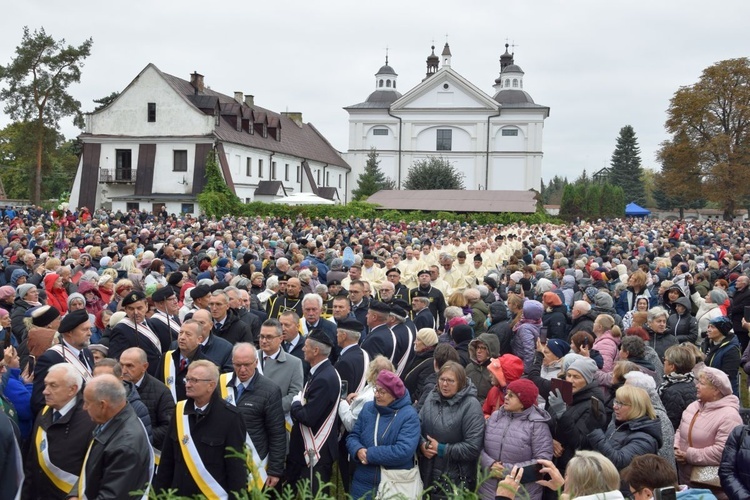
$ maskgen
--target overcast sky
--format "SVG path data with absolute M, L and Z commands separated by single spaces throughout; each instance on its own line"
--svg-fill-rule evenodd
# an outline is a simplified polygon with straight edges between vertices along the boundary
M 633 125 L 641 146 L 643 167 L 659 169 L 654 154 L 667 136 L 663 129 L 670 98 L 680 86 L 696 83 L 703 69 L 720 60 L 748 56 L 750 1 L 746 0 L 658 0 L 476 1 L 412 0 L 367 2 L 334 0 L 316 1 L 139 1 L 126 2 L 27 0 L 13 4 L 0 19 L 0 65 L 9 63 L 21 38 L 23 26 L 44 27 L 49 35 L 76 45 L 93 36 L 93 52 L 86 62 L 81 83 L 70 90 L 88 112 L 94 108 L 92 100 L 123 89 L 150 62 L 163 71 L 187 79 L 192 70 L 204 74 L 207 86 L 231 96 L 235 90 L 254 95 L 256 104 L 275 111 L 300 111 L 305 121 L 314 124 L 340 152 L 348 148 L 348 114 L 341 108 L 364 101 L 374 89 L 374 74 L 384 61 L 385 48 L 389 46 L 390 64 L 398 74 L 398 89 L 403 93 L 421 82 L 433 39 L 438 55 L 448 36 L 454 69 L 491 96 L 506 38 L 515 44 L 515 61 L 525 71 L 524 86 L 537 103 L 549 106 L 552 112 L 545 123 L 542 174 L 545 181 L 559 174 L 574 180 L 584 168 L 590 173 L 608 165 L 621 126 Z M 61 126 L 67 138 L 79 133 L 69 120 Z M 9 120 L 0 115 L 3 126 Z

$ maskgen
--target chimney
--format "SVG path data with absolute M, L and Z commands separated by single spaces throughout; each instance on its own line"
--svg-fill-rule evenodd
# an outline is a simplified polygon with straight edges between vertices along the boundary
M 240 104 L 242 104 L 244 100 L 243 92 L 239 91 L 235 91 L 234 94 L 234 100 Z
M 281 114 L 286 117 L 290 119 L 297 124 L 297 126 L 301 128 L 303 126 L 302 113 L 300 112 L 282 112 Z
M 191 76 L 190 81 L 191 85 L 195 88 L 195 94 L 203 92 L 205 88 L 204 85 L 204 76 L 195 72 L 190 75 Z
M 254 96 L 250 94 L 246 94 L 244 97 L 244 102 L 249 106 L 254 106 Z

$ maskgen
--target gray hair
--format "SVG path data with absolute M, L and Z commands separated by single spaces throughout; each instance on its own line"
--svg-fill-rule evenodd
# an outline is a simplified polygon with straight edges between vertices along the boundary
M 338 331 L 344 333 L 347 339 L 353 341 L 358 342 L 361 337 L 361 332 L 342 328 L 338 328 Z
M 274 291 L 278 289 L 279 285 L 279 281 L 277 276 L 273 275 L 273 276 L 269 277 L 266 282 L 266 288 Z
M 211 361 L 203 359 L 190 362 L 188 369 L 189 372 L 192 369 L 201 368 L 205 368 L 208 372 L 208 376 L 214 384 L 218 384 L 220 375 L 218 367 Z
M 450 306 L 445 309 L 444 314 L 446 321 L 453 318 L 458 317 L 460 317 L 464 315 L 462 310 L 460 307 L 456 306 Z
M 227 301 L 228 302 L 229 301 L 229 297 L 227 293 L 223 289 L 221 290 L 216 290 L 212 292 L 211 296 L 214 297 L 219 297 L 223 296 Z
M 328 293 L 328 288 L 327 286 L 323 284 L 318 284 L 315 289 L 315 293 L 319 295 L 321 294 Z
M 328 357 L 330 355 L 332 348 L 328 345 L 314 340 L 307 337 L 306 342 L 307 345 L 313 344 L 310 346 L 313 348 L 319 348 L 321 355 Z
M 61 362 L 51 366 L 48 370 L 48 374 L 54 372 L 63 372 L 63 378 L 68 387 L 75 385 L 77 388 L 77 393 L 80 393 L 83 387 L 83 379 L 80 373 L 74 368 L 72 364 L 65 362 Z
M 323 300 L 321 296 L 315 293 L 308 293 L 303 297 L 302 302 L 304 308 L 304 304 L 310 301 L 314 301 L 321 309 L 323 306 Z
M 245 342 L 238 342 L 233 346 L 232 351 L 232 356 L 234 356 L 238 350 L 243 349 L 250 349 L 256 357 L 257 359 L 257 350 L 256 348 L 253 344 Z
M 647 321 L 650 322 L 662 316 L 668 319 L 669 315 L 668 312 L 662 306 L 656 306 L 648 310 Z
M 106 401 L 114 406 L 122 405 L 127 402 L 126 396 L 126 390 L 122 382 L 113 375 L 105 374 L 94 377 L 88 384 L 96 401 Z

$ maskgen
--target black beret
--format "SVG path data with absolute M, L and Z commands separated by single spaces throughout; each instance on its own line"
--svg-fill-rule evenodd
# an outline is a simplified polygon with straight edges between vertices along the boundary
M 45 327 L 51 323 L 60 316 L 60 313 L 54 306 L 47 305 L 41 306 L 30 309 L 31 314 L 29 315 L 32 319 L 32 323 L 36 326 L 41 327 Z
M 401 275 L 401 270 L 396 267 L 392 267 L 394 268 L 389 269 L 386 274 L 390 274 L 390 273 L 394 272 L 400 275 Z
M 132 291 L 125 296 L 122 301 L 122 306 L 124 307 L 132 304 L 138 301 L 147 299 L 146 297 L 142 292 L 138 291 Z
M 174 296 L 175 296 L 175 292 L 171 286 L 167 286 L 159 289 L 155 291 L 152 295 L 152 300 L 155 302 L 162 302 Z
M 328 284 L 328 286 L 336 285 L 341 286 L 341 280 L 329 280 L 327 284 Z
M 375 260 L 376 258 L 375 256 L 369 253 L 365 254 L 362 257 L 364 261 L 366 259 L 371 260 Z
M 321 329 L 314 329 L 308 334 L 307 338 L 326 345 L 332 348 L 335 347 L 334 343 L 330 337 Z
M 190 295 L 193 300 L 201 298 L 209 294 L 211 289 L 205 285 L 200 285 L 192 288 Z
M 337 327 L 340 329 L 361 332 L 365 326 L 357 320 L 353 318 L 348 318 L 348 317 L 341 320 L 337 321 Z
M 173 272 L 168 276 L 167 280 L 169 285 L 177 286 L 179 283 L 183 278 L 183 274 L 180 272 Z
M 486 276 L 483 280 L 483 282 L 493 289 L 497 289 L 498 285 L 496 280 L 490 276 Z
M 380 301 L 372 301 L 370 304 L 369 309 L 377 312 L 386 313 L 390 314 L 391 310 L 390 306 Z
M 426 269 L 421 269 L 417 274 L 417 276 L 420 276 L 424 274 L 430 275 L 430 271 Z
M 407 313 L 405 309 L 401 306 L 397 304 L 395 302 L 391 304 L 391 313 L 398 316 L 403 318 L 407 317 Z
M 61 333 L 67 333 L 73 330 L 80 325 L 89 320 L 88 312 L 84 309 L 80 309 L 75 311 L 68 313 L 62 320 L 57 330 Z

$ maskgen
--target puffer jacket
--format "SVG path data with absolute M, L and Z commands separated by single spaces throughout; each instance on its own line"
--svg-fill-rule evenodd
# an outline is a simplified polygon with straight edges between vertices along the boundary
M 714 344 L 710 339 L 706 338 L 703 343 L 701 349 L 705 356 L 704 360 L 705 366 L 716 368 L 721 370 L 727 374 L 731 383 L 734 395 L 739 395 L 738 380 L 738 373 L 741 360 L 741 344 L 736 336 L 731 332 L 718 344 Z
M 402 397 L 397 399 L 387 406 L 379 406 L 373 401 L 366 403 L 359 416 L 352 431 L 346 438 L 347 449 L 352 457 L 356 457 L 357 451 L 362 448 L 367 449 L 367 464 L 357 464 L 350 492 L 353 499 L 362 498 L 377 490 L 380 480 L 380 466 L 390 469 L 411 469 L 414 465 L 414 455 L 420 442 L 420 428 L 419 417 L 416 411 L 411 405 L 411 398 L 408 392 Z M 377 421 L 378 442 L 376 447 L 374 438 Z
M 477 389 L 477 398 L 482 404 L 487 396 L 488 392 L 492 386 L 490 373 L 487 367 L 490 363 L 490 359 L 498 357 L 499 353 L 499 342 L 496 336 L 490 333 L 483 333 L 469 344 L 469 356 L 471 361 L 466 368 L 466 376 L 471 379 Z M 477 362 L 476 352 L 477 346 L 480 342 L 487 346 L 489 355 L 487 359 L 481 364 Z
M 739 414 L 740 401 L 735 395 L 728 395 L 716 401 L 703 403 L 699 400 L 692 403 L 684 411 L 679 429 L 675 433 L 674 448 L 686 452 L 686 463 L 681 465 L 679 472 L 679 478 L 680 484 L 688 484 L 693 466 L 719 466 L 725 444 L 729 435 L 735 427 L 742 424 L 742 420 Z
M 582 315 L 572 321 L 572 325 L 568 335 L 567 342 L 574 335 L 580 331 L 593 332 L 593 325 L 597 315 L 597 313 L 590 311 L 584 315 Z
M 660 456 L 665 459 L 671 464 L 676 464 L 674 452 L 674 436 L 676 428 L 672 424 L 669 419 L 665 408 L 658 394 L 655 390 L 649 390 L 648 392 L 658 420 L 660 424 L 661 428 L 662 443 L 657 453 Z
M 677 338 L 666 330 L 662 333 L 658 334 L 647 325 L 643 326 L 649 336 L 648 346 L 652 347 L 656 352 L 663 365 L 664 355 L 667 348 L 678 344 Z
M 553 436 L 563 447 L 563 454 L 558 458 L 557 465 L 558 469 L 564 474 L 566 466 L 577 450 L 590 449 L 588 435 L 594 429 L 588 427 L 588 417 L 591 407 L 591 397 L 596 397 L 602 400 L 604 395 L 597 382 L 594 381 L 573 394 L 573 404 L 567 407 L 566 411 L 558 418 L 553 431 Z
M 11 328 L 12 332 L 16 338 L 18 343 L 21 343 L 26 337 L 27 329 L 23 321 L 27 310 L 36 306 L 20 298 L 16 298 L 14 302 L 14 307 L 11 315 Z
M 677 337 L 678 343 L 687 342 L 691 342 L 695 343 L 698 337 L 698 322 L 696 318 L 691 315 L 691 311 L 692 305 L 689 298 L 681 297 L 675 301 L 675 304 L 680 304 L 686 308 L 686 312 L 682 315 L 677 314 L 676 312 L 669 316 L 667 323 L 667 332 Z
M 44 286 L 46 291 L 47 297 L 46 301 L 48 305 L 55 307 L 59 311 L 61 316 L 64 316 L 67 312 L 67 302 L 68 296 L 67 291 L 63 288 L 54 288 L 54 283 L 59 277 L 59 275 L 55 273 L 49 273 L 44 278 Z
M 471 306 L 471 316 L 474 323 L 474 329 L 476 334 L 485 333 L 487 329 L 486 321 L 488 317 L 490 312 L 487 304 L 484 301 L 480 300 Z
M 564 298 L 564 302 L 568 309 L 572 309 L 574 303 L 575 285 L 575 276 L 565 275 L 562 280 L 562 293 Z
M 484 444 L 480 457 L 480 465 L 488 471 L 493 463 L 497 461 L 501 462 L 508 473 L 514 466 L 523 467 L 536 463 L 537 459 L 552 460 L 553 452 L 552 438 L 549 427 L 551 416 L 544 410 L 534 405 L 520 412 L 507 412 L 503 407 L 496 411 L 487 419 Z M 479 493 L 482 499 L 494 499 L 498 480 L 490 478 L 480 485 Z M 523 484 L 530 499 L 542 499 L 543 487 L 534 483 Z
M 719 468 L 719 474 L 722 488 L 731 500 L 742 500 L 750 498 L 750 434 L 748 426 L 741 425 L 734 428 L 727 439 Z
M 720 304 L 709 303 L 697 292 L 691 295 L 691 299 L 693 303 L 698 305 L 698 310 L 695 316 L 698 323 L 698 328 L 699 334 L 697 344 L 704 337 L 711 320 L 724 315 L 720 308 Z
M 524 363 L 524 371 L 526 372 L 531 368 L 536 350 L 536 342 L 539 336 L 541 324 L 525 323 L 519 326 L 513 333 L 511 341 L 512 354 L 522 359 Z
M 675 429 L 679 428 L 683 413 L 687 407 L 697 399 L 697 394 L 694 375 L 690 371 L 686 374 L 679 374 L 675 372 L 665 376 L 664 381 L 658 389 L 658 393 L 663 403 L 669 418 Z
M 624 468 L 637 456 L 645 454 L 655 454 L 662 445 L 662 434 L 659 419 L 652 419 L 647 416 L 643 416 L 636 419 L 626 421 L 619 424 L 614 424 L 614 418 L 606 433 L 600 429 L 594 429 L 588 436 L 588 440 L 593 449 L 600 452 L 606 457 L 620 470 Z
M 511 321 L 507 307 L 502 301 L 496 301 L 489 306 L 491 322 L 488 332 L 494 334 L 498 337 L 499 343 L 500 355 L 511 353 L 511 341 L 513 333 L 510 324 Z
M 542 318 L 543 326 L 547 327 L 547 334 L 548 338 L 554 338 L 568 341 L 568 332 L 570 328 L 567 318 L 567 310 L 565 305 L 551 307 L 551 310 L 545 312 Z
M 614 365 L 619 359 L 619 350 L 620 338 L 617 338 L 612 335 L 611 331 L 607 331 L 595 340 L 592 347 L 600 353 L 603 361 L 603 365 L 601 369 L 605 372 L 609 373 L 613 371 Z
M 443 475 L 456 485 L 463 484 L 472 491 L 476 485 L 476 477 L 477 465 L 483 442 L 485 427 L 485 421 L 481 407 L 476 397 L 476 388 L 469 379 L 467 385 L 450 398 L 444 398 L 436 387 L 428 396 L 419 414 L 422 434 L 431 436 L 444 446 L 443 452 L 430 459 L 420 456 L 420 471 L 424 485 L 433 485 L 444 484 Z M 438 487 L 431 493 L 431 498 L 446 498 L 446 494 Z

